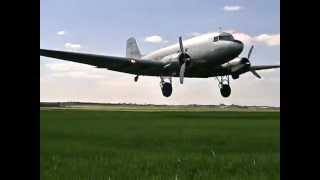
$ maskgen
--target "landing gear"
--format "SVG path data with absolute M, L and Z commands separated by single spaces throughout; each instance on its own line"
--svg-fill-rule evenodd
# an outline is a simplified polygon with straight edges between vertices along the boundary
M 134 81 L 137 82 L 139 77 L 139 75 L 137 75 L 134 77 Z
M 238 79 L 239 78 L 239 74 L 232 74 L 232 78 L 234 79 Z
M 160 85 L 163 96 L 168 97 L 170 97 L 172 93 L 172 81 L 170 76 L 169 78 L 170 82 L 166 82 L 164 81 L 164 77 L 160 77 L 161 79 Z
M 230 82 L 229 75 L 225 76 L 221 76 L 220 79 L 217 77 L 216 78 L 219 82 L 219 86 L 221 95 L 226 98 L 227 97 L 229 97 L 231 93 L 231 88 L 229 84 L 230 84 Z
M 229 85 L 223 84 L 221 88 L 220 89 L 221 95 L 224 97 L 229 97 L 231 93 L 231 89 Z
M 171 96 L 172 92 L 172 84 L 167 82 L 165 82 L 162 86 L 162 88 L 161 88 L 163 96 L 167 97 Z

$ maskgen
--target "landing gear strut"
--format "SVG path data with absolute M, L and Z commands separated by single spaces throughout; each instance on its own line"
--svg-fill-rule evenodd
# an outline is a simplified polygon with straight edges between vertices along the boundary
M 231 93 L 230 82 L 229 75 L 225 75 L 227 76 L 220 76 L 220 80 L 217 76 L 216 78 L 219 82 L 219 86 L 221 95 L 226 98 L 227 97 L 229 97 Z
M 137 82 L 139 77 L 139 75 L 136 75 L 134 78 L 134 82 Z
M 170 82 L 166 82 L 164 81 L 164 77 L 160 77 L 161 80 L 160 85 L 163 96 L 168 97 L 170 97 L 172 93 L 172 79 L 170 76 L 169 79 Z

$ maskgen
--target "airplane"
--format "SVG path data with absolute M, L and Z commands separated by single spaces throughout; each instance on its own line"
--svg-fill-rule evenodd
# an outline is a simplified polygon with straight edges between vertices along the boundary
M 190 78 L 206 78 L 215 77 L 218 81 L 221 95 L 226 98 L 230 96 L 231 92 L 230 83 L 230 76 L 234 79 L 238 79 L 240 75 L 250 72 L 258 78 L 262 77 L 255 71 L 276 68 L 280 68 L 280 65 L 265 65 L 253 66 L 249 60 L 253 50 L 254 46 L 251 46 L 246 57 L 238 57 L 244 49 L 244 44 L 240 40 L 236 40 L 231 33 L 223 32 L 217 33 L 209 33 L 191 38 L 187 40 L 183 41 L 181 35 L 177 43 L 160 49 L 144 55 L 141 54 L 135 38 L 129 38 L 126 43 L 126 57 L 120 57 L 92 54 L 42 49 L 40 47 L 40 55 L 47 57 L 70 61 L 94 66 L 98 68 L 105 68 L 109 70 L 132 74 L 135 75 L 134 80 L 137 83 L 139 76 L 156 76 L 160 77 L 160 87 L 164 97 L 170 97 L 172 93 L 172 77 L 179 77 L 182 85 L 185 77 Z

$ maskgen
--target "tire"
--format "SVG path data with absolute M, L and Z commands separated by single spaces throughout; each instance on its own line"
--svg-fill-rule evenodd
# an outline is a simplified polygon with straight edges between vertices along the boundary
M 229 97 L 231 93 L 231 89 L 229 85 L 223 84 L 221 88 L 220 89 L 221 95 L 226 98 L 227 97 Z
M 234 79 L 238 79 L 239 77 L 239 75 L 237 74 L 232 74 L 232 78 Z
M 162 87 L 161 89 L 162 91 L 163 96 L 168 97 L 170 97 L 172 93 L 172 84 L 167 82 L 165 82 Z

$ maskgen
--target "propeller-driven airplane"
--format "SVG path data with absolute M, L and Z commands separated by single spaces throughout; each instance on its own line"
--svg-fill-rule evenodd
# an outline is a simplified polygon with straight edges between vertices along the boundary
M 136 75 L 133 81 L 138 82 L 139 76 L 160 76 L 160 85 L 163 96 L 168 97 L 172 95 L 172 77 L 179 77 L 182 85 L 184 81 L 184 77 L 195 78 L 203 78 L 216 77 L 219 83 L 220 92 L 223 97 L 229 97 L 231 93 L 230 82 L 230 76 L 234 79 L 238 79 L 240 75 L 250 71 L 257 79 L 262 77 L 255 71 L 274 68 L 279 68 L 281 65 L 263 65 L 257 66 L 251 65 L 249 60 L 253 49 L 252 45 L 249 51 L 247 57 L 238 57 L 242 51 L 244 46 L 242 42 L 235 39 L 230 33 L 224 32 L 217 33 L 210 33 L 191 38 L 183 42 L 181 37 L 179 37 L 179 43 L 163 48 L 142 56 L 135 39 L 130 37 L 127 41 L 126 52 L 126 57 L 117 57 L 82 53 L 40 49 L 40 55 L 43 56 L 92 65 L 98 68 L 106 68 L 110 70 Z

